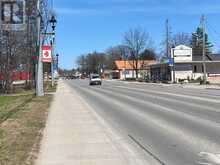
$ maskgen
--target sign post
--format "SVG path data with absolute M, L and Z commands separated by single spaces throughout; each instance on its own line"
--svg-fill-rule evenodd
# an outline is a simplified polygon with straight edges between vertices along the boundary
M 52 86 L 54 86 L 54 64 L 52 52 L 52 46 L 44 45 L 46 46 L 42 46 L 42 62 L 45 63 L 51 63 L 51 74 Z

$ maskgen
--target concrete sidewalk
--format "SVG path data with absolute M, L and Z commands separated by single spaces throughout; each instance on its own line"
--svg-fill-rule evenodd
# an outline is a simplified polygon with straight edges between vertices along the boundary
M 107 80 L 105 81 L 121 82 L 127 84 L 145 85 L 155 85 L 167 87 L 171 86 L 176 87 L 182 88 L 197 89 L 205 89 L 220 90 L 220 84 L 215 84 L 205 85 L 201 85 L 198 83 L 191 83 L 181 84 L 177 84 L 167 83 L 169 84 L 163 83 L 149 83 L 143 82 L 131 81 L 115 80 Z
M 35 164 L 38 165 L 151 165 L 158 164 L 153 158 L 145 153 L 133 143 L 127 139 L 121 138 L 123 137 L 113 131 L 113 129 L 92 109 L 71 89 L 64 82 L 60 81 L 56 95 L 52 104 L 47 124 L 42 142 L 40 154 Z

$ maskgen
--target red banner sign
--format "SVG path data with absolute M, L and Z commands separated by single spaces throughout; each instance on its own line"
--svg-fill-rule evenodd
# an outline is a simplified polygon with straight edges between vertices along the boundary
M 49 63 L 53 62 L 52 61 L 52 55 L 51 46 L 45 46 L 47 45 L 43 46 L 42 47 L 42 62 Z

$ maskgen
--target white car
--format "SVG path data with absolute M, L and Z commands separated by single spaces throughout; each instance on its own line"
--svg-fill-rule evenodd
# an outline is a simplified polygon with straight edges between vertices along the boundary
M 89 85 L 102 85 L 102 81 L 100 76 L 97 74 L 91 74 L 90 76 L 90 80 Z

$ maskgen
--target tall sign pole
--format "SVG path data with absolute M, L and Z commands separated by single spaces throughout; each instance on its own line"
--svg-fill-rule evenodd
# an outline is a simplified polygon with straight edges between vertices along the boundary
M 203 36 L 203 59 L 202 57 L 203 61 L 203 72 L 204 76 L 203 74 L 203 80 L 206 85 L 207 79 L 207 72 L 206 68 L 207 70 L 206 65 L 206 34 L 205 29 L 206 31 L 205 26 L 205 17 L 206 16 L 202 15 L 202 21 L 201 19 L 202 24 Z
M 37 22 L 38 30 L 38 40 L 39 50 L 38 63 L 37 67 L 36 82 L 36 96 L 40 97 L 43 96 L 44 96 L 43 79 L 43 71 L 42 54 L 42 46 L 41 29 L 41 22 L 40 5 L 40 0 L 38 0 L 37 6 L 38 12 L 38 18 Z
M 170 57 L 170 48 L 169 39 L 170 41 L 169 36 L 169 32 L 170 34 L 169 29 L 169 21 L 167 18 L 166 23 L 166 52 L 168 60 Z

